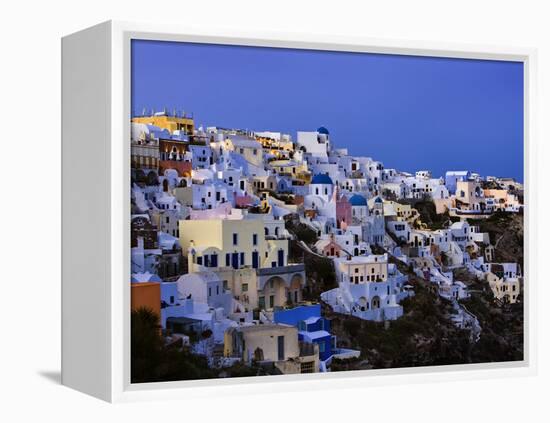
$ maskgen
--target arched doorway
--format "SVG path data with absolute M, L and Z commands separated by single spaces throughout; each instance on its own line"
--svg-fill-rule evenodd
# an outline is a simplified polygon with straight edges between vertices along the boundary
M 280 276 L 275 276 L 269 279 L 268 279 L 260 293 L 260 297 L 263 297 L 264 309 L 270 310 L 276 307 L 284 307 L 286 300 L 286 291 L 285 282 Z
M 291 304 L 295 304 L 299 303 L 302 299 L 302 292 L 303 278 L 301 274 L 295 274 L 291 280 L 290 287 L 286 291 L 287 299 L 287 303 Z
M 164 192 L 168 192 L 169 184 L 167 179 L 164 179 L 163 182 L 163 190 Z
M 361 311 L 365 311 L 368 310 L 368 305 L 369 305 L 367 300 L 366 297 L 363 296 L 358 299 L 358 304 L 360 308 Z
M 371 307 L 372 309 L 376 309 L 380 308 L 380 298 L 378 296 L 374 296 L 376 297 L 373 297 L 371 303 Z

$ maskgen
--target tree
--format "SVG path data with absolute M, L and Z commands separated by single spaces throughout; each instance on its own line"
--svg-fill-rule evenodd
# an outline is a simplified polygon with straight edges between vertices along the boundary
M 161 332 L 158 315 L 149 309 L 141 308 L 133 311 L 131 317 L 131 377 L 132 383 L 184 380 L 213 378 L 217 375 L 209 368 L 205 358 L 191 353 L 183 348 L 172 348 L 166 347 Z

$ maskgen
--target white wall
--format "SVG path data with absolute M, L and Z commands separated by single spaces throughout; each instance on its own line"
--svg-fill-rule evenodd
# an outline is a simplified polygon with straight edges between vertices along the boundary
M 34 313 L 21 313 L 21 303 L 12 299 L 20 297 L 20 284 L 8 283 L 2 314 L 4 318 L 3 335 L 13 347 L 2 349 L 3 406 L 0 414 L 5 421 L 26 420 L 49 417 L 59 422 L 73 422 L 76 415 L 81 422 L 116 421 L 153 422 L 179 404 L 189 419 L 198 420 L 206 412 L 210 421 L 242 420 L 242 414 L 230 412 L 242 398 L 228 396 L 216 399 L 215 408 L 211 398 L 175 403 L 148 403 L 125 406 L 111 406 L 53 383 L 58 377 L 60 357 L 60 236 L 60 148 L 60 37 L 108 19 L 182 23 L 191 26 L 205 23 L 211 28 L 225 27 L 294 32 L 321 32 L 387 38 L 534 46 L 539 48 L 539 75 L 546 78 L 539 83 L 540 120 L 539 137 L 541 141 L 550 137 L 542 110 L 550 110 L 549 84 L 550 66 L 550 31 L 547 21 L 549 14 L 543 1 L 464 0 L 460 2 L 443 2 L 439 0 L 349 1 L 318 0 L 314 2 L 287 0 L 264 2 L 240 0 L 228 1 L 192 1 L 172 0 L 153 3 L 144 0 L 52 2 L 22 0 L 3 4 L 1 32 L 2 40 L 1 92 L 0 113 L 9 128 L 27 128 L 30 122 L 28 111 L 33 111 L 33 135 L 24 139 L 33 154 L 25 156 L 27 171 L 21 173 L 21 160 L 4 160 L 3 173 L 17 179 L 17 183 L 4 184 L 5 198 L 17 199 L 38 182 L 47 180 L 52 189 L 33 189 L 32 201 L 40 208 L 40 225 L 7 225 L 3 235 L 13 253 L 4 279 L 16 281 L 34 277 L 37 270 L 41 273 L 40 283 L 34 283 L 25 307 Z M 358 404 L 377 404 L 368 408 L 368 420 L 420 422 L 441 421 L 460 422 L 497 420 L 501 422 L 540 421 L 548 414 L 546 406 L 549 381 L 549 332 L 540 333 L 540 377 L 532 378 L 359 388 L 321 392 L 312 391 L 299 392 L 300 402 L 290 384 L 286 392 L 273 395 L 254 395 L 252 401 L 246 401 L 247 415 L 261 415 L 264 422 L 284 419 L 341 422 L 358 418 Z M 38 248 L 30 270 L 27 255 L 17 253 L 29 249 L 29 239 L 48 239 L 47 248 Z M 18 209 L 19 221 L 36 222 L 36 207 Z M 540 163 L 547 162 L 548 143 L 540 142 L 538 158 Z M 502 392 L 513 392 L 514 406 L 506 406 Z M 540 321 L 550 321 L 549 310 L 539 307 Z M 540 241 L 550 235 L 548 225 L 538 229 Z M 549 287 L 541 284 L 538 290 L 541 297 L 548 297 Z M 38 316 L 41 328 L 30 335 L 23 329 L 35 327 Z M 267 414 L 265 405 L 274 400 L 285 407 L 272 407 Z M 2 216 L 13 221 L 10 209 L 2 209 Z M 540 258 L 548 251 L 541 241 Z M 541 210 L 549 203 L 541 197 Z M 28 273 L 21 274 L 21 269 L 29 269 Z

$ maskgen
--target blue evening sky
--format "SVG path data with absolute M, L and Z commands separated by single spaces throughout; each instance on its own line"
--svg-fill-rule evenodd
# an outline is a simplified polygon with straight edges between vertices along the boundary
M 429 168 L 435 176 L 443 176 L 446 170 L 472 170 L 484 175 L 509 176 L 523 181 L 523 64 L 518 62 L 456 59 L 216 45 L 134 40 L 132 44 L 132 113 L 141 113 L 143 108 L 161 110 L 165 107 L 194 113 L 196 125 L 278 131 L 291 134 L 295 140 L 297 131 L 312 131 L 323 125 L 329 129 L 333 146 L 348 148 L 351 155 L 372 157 L 383 162 L 385 167 L 412 172 Z

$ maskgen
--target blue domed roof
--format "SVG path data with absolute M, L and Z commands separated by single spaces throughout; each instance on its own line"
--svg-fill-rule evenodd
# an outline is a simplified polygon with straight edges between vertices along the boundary
M 374 201 L 376 203 L 383 203 L 383 202 L 382 198 L 378 196 Z
M 349 198 L 349 201 L 352 206 L 367 206 L 367 201 L 365 197 L 361 195 L 355 194 Z
M 317 174 L 313 176 L 311 183 L 314 184 L 327 184 L 332 185 L 333 183 L 332 179 L 327 175 L 325 174 Z
M 322 126 L 317 129 L 317 131 L 318 133 L 323 134 L 329 135 L 329 132 L 327 128 Z

